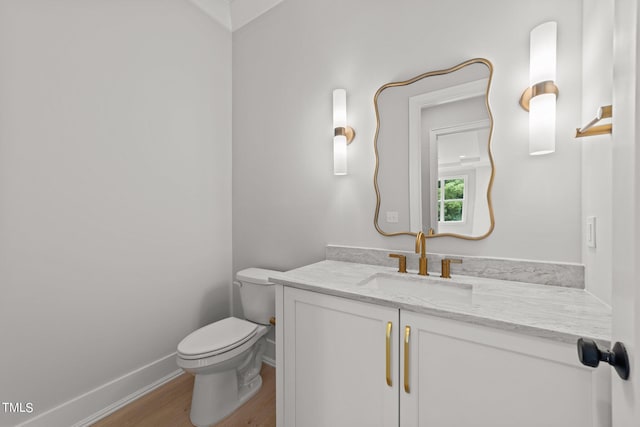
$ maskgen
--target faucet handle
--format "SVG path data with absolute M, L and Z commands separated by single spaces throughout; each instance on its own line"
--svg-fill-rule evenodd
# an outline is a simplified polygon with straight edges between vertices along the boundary
M 393 254 L 389 254 L 389 257 L 393 258 L 397 258 L 399 262 L 398 272 L 403 273 L 407 273 L 406 266 L 406 256 L 401 254 L 391 253 Z
M 460 264 L 463 262 L 462 259 L 443 258 L 441 262 L 441 278 L 451 278 L 451 272 L 450 267 L 451 263 L 455 263 Z

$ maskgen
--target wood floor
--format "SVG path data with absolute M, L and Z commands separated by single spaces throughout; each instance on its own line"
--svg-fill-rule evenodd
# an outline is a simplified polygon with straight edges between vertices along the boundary
M 189 416 L 194 377 L 188 374 L 184 374 L 94 424 L 93 427 L 191 427 Z M 256 395 L 231 415 L 216 425 L 216 427 L 237 427 L 241 426 L 254 427 L 272 427 L 276 426 L 275 407 L 275 368 L 264 364 L 261 371 L 263 382 L 262 388 Z

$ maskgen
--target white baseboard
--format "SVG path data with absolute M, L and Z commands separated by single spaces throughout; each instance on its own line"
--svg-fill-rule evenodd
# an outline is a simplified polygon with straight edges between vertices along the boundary
M 271 339 L 267 338 L 266 341 L 267 346 L 266 347 L 265 353 L 263 355 L 263 362 L 264 362 L 271 366 L 275 367 L 275 341 Z
M 263 363 L 264 363 L 270 366 L 275 368 L 276 367 L 276 363 L 274 359 L 265 356 L 264 355 L 262 359 Z
M 175 352 L 168 355 L 94 389 L 45 412 L 19 425 L 23 427 L 40 427 L 63 426 L 83 427 L 88 426 L 103 418 L 178 376 L 184 372 L 176 367 Z

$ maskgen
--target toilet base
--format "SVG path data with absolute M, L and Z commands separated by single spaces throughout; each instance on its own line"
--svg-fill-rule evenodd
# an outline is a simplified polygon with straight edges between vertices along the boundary
M 221 386 L 233 390 L 237 389 L 236 373 L 233 371 L 218 375 L 197 375 L 195 379 L 190 417 L 192 424 L 197 427 L 209 427 L 215 424 L 231 414 L 255 395 L 260 389 L 262 385 L 262 379 L 260 375 L 256 377 L 239 391 L 239 396 L 235 399 L 235 393 L 229 393 L 225 396 L 221 395 L 219 392 Z
M 221 370 L 217 370 L 212 373 L 208 372 L 196 373 L 195 378 L 190 416 L 191 423 L 198 427 L 210 427 L 232 413 L 259 391 L 262 385 L 262 379 L 259 374 L 262 363 L 262 358 L 266 345 L 265 338 L 261 337 L 251 349 L 218 366 Z M 227 369 L 232 366 L 236 368 Z

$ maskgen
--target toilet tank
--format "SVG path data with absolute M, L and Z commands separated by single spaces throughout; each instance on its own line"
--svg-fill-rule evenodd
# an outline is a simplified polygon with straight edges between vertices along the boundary
M 246 319 L 255 323 L 267 325 L 271 317 L 275 315 L 275 293 L 274 284 L 269 281 L 268 278 L 279 272 L 272 270 L 257 268 L 250 268 L 239 271 L 235 276 L 240 285 L 240 292 L 241 302 Z

